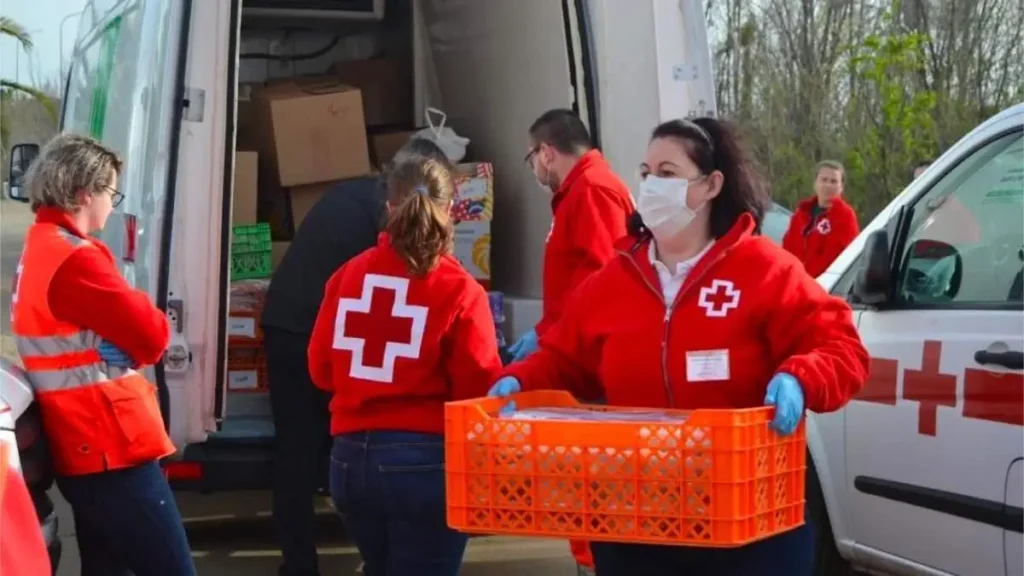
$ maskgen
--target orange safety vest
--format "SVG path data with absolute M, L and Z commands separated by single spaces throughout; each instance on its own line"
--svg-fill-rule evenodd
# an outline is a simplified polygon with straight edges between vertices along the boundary
M 101 338 L 90 330 L 55 319 L 48 305 L 47 294 L 55 272 L 75 250 L 101 250 L 113 262 L 113 256 L 101 245 L 75 235 L 55 224 L 36 222 L 28 231 L 12 297 L 12 325 L 19 354 L 41 410 L 42 419 L 57 473 L 63 475 L 80 475 L 124 468 L 156 460 L 174 453 L 174 447 L 165 430 L 155 387 L 135 370 L 108 366 L 97 351 Z M 96 314 L 115 314 L 119 312 L 97 310 Z
M 8 444 L 0 442 L 0 526 L 0 573 L 4 576 L 49 576 L 52 572 L 49 558 L 40 528 L 38 518 L 31 498 L 18 469 L 10 465 L 10 453 L 12 449 Z

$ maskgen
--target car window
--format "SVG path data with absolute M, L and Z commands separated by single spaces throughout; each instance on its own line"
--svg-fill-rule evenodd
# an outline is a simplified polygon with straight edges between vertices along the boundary
M 986 307 L 1008 304 L 1019 305 L 1022 301 L 1022 278 L 1024 274 L 1024 165 L 1020 162 L 1024 154 L 1024 132 L 1018 130 L 995 139 L 975 151 L 940 180 L 915 203 L 907 241 L 904 248 L 897 287 L 897 298 L 905 304 L 949 305 Z

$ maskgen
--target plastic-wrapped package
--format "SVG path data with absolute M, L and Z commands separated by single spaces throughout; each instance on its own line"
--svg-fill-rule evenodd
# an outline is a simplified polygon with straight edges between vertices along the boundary
M 248 312 L 253 313 L 261 311 L 267 289 L 269 285 L 269 279 L 251 279 L 232 282 L 230 286 L 229 301 L 229 309 L 231 314 Z
M 686 422 L 687 416 L 658 409 L 617 409 L 613 411 L 594 410 L 583 407 L 550 407 L 548 408 L 530 408 L 507 413 L 501 413 L 500 417 L 530 420 L 561 421 L 620 422 L 653 422 L 679 424 Z

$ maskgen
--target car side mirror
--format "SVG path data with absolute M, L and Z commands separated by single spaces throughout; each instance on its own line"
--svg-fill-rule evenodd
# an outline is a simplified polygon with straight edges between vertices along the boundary
M 884 303 L 888 300 L 891 288 L 889 239 L 888 232 L 884 230 L 879 230 L 870 234 L 866 239 L 863 251 L 860 257 L 859 266 L 852 288 L 851 295 L 853 301 L 869 305 L 879 305 Z
M 900 284 L 900 295 L 909 301 L 926 302 L 948 302 L 956 297 L 961 285 L 963 274 L 963 262 L 959 251 L 951 245 L 941 241 L 929 239 L 920 239 L 909 244 L 902 268 L 902 280 Z
M 9 168 L 9 183 L 7 192 L 10 199 L 22 202 L 27 202 L 29 201 L 25 187 L 25 178 L 32 163 L 38 155 L 39 151 L 39 145 L 24 143 L 14 145 L 11 150 Z

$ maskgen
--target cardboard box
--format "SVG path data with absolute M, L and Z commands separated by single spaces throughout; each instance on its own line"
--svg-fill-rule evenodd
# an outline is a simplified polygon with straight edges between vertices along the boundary
M 395 154 L 408 142 L 417 131 L 413 130 L 407 130 L 403 131 L 395 131 L 373 134 L 370 137 L 371 149 L 373 155 L 374 165 L 379 169 L 381 169 L 394 158 Z
M 284 241 L 286 242 L 272 242 L 272 252 L 271 259 L 273 268 L 276 269 L 280 264 L 290 246 L 290 242 Z
M 490 259 L 491 247 L 491 236 L 490 229 L 492 224 L 488 221 L 475 221 L 471 222 L 459 222 L 455 227 L 454 255 L 460 262 L 470 275 L 479 280 L 489 280 L 491 275 L 491 263 Z
M 327 182 L 322 183 L 293 187 L 288 190 L 290 204 L 291 222 L 293 229 L 293 234 L 299 230 L 304 219 L 316 203 L 327 193 L 337 185 L 337 182 Z
M 356 87 L 362 92 L 366 126 L 381 126 L 390 125 L 406 127 L 413 123 L 413 107 L 412 103 L 413 91 L 411 66 L 404 66 L 400 60 L 388 58 L 375 58 L 366 60 L 337 61 L 331 67 L 329 72 L 344 83 Z
M 257 223 L 258 181 L 258 153 L 246 151 L 236 151 L 235 159 L 234 188 L 232 202 L 232 225 L 244 225 Z
M 452 216 L 458 222 L 489 221 L 493 218 L 494 195 L 493 188 L 493 166 L 489 163 L 465 163 L 457 166 L 456 177 L 458 188 L 458 196 L 452 208 Z
M 260 151 L 271 166 L 279 184 L 288 187 L 332 181 L 368 174 L 371 168 L 363 118 L 362 98 L 358 89 L 329 80 L 324 82 L 299 84 L 292 82 L 273 85 L 257 92 L 260 114 Z

